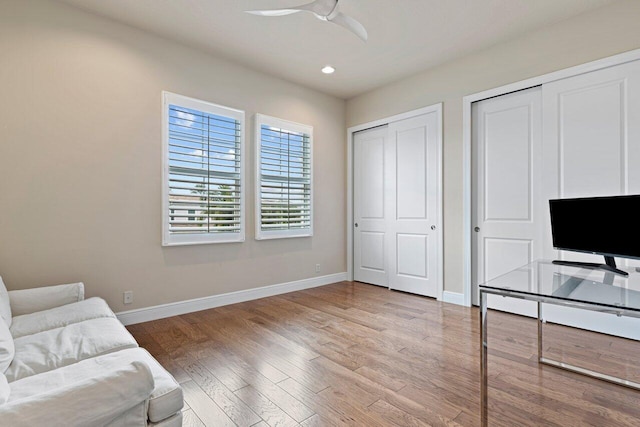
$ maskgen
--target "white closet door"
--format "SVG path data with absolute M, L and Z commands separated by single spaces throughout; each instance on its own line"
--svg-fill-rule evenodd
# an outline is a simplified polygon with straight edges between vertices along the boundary
M 391 196 L 387 199 L 391 207 L 392 215 L 386 226 L 391 233 L 392 241 L 389 247 L 390 270 L 389 285 L 392 289 L 438 298 L 442 280 L 441 263 L 441 241 L 442 225 L 439 217 L 440 155 L 440 116 L 436 111 L 428 114 L 392 123 L 389 127 L 389 143 L 390 151 L 386 192 Z
M 387 287 L 388 283 L 387 271 L 388 267 L 387 245 L 390 240 L 387 228 L 387 219 L 390 215 L 390 207 L 385 192 L 385 165 L 389 162 L 386 151 L 388 151 L 387 134 L 387 126 L 360 132 L 354 134 L 354 280 Z
M 541 239 L 541 135 L 542 129 L 541 114 L 541 89 L 539 87 L 477 102 L 472 106 L 473 140 L 473 169 L 472 214 L 474 231 L 472 235 L 473 254 L 472 261 L 472 275 L 475 303 L 477 304 L 477 285 L 529 263 L 542 256 Z M 528 315 L 536 315 L 536 304 L 526 301 L 489 296 L 488 307 Z
M 545 203 L 548 207 L 547 199 L 632 194 L 640 194 L 640 60 L 630 63 L 585 74 L 547 84 L 543 87 L 544 135 L 544 189 L 546 197 Z M 545 257 L 559 256 L 561 259 L 603 261 L 602 257 L 563 251 L 559 255 L 553 251 L 547 208 L 545 224 Z M 627 260 L 617 259 L 621 265 L 627 265 Z
M 354 137 L 354 276 L 355 280 L 431 297 L 439 297 L 442 286 L 442 240 L 441 195 L 441 152 L 442 146 L 441 109 L 411 118 L 394 122 L 385 127 L 356 133 Z
M 640 194 L 640 60 L 630 63 L 585 74 L 547 84 L 543 88 L 544 133 L 543 144 L 543 171 L 546 214 L 544 225 L 545 257 L 580 261 L 585 260 L 603 262 L 603 257 L 566 251 L 558 252 L 553 250 L 548 212 L 548 199 L 631 194 Z M 544 310 L 548 320 L 617 335 L 640 339 L 639 320 L 618 317 L 549 307 Z M 638 265 L 638 262 L 617 258 L 618 264 L 623 266 Z M 606 226 L 594 222 L 593 227 Z

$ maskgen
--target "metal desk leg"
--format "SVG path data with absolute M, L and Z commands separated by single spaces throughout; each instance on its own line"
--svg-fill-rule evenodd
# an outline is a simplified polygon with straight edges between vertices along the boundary
M 487 401 L 488 395 L 487 360 L 487 296 L 481 289 L 479 293 L 480 325 L 481 363 L 480 369 L 481 377 L 481 426 L 486 427 L 488 426 L 488 410 Z
M 640 383 L 635 382 L 612 376 L 581 367 L 547 358 L 544 357 L 543 352 L 543 325 L 544 321 L 542 318 L 542 302 L 538 301 L 538 353 L 538 361 L 540 364 L 544 364 L 552 366 L 595 378 L 631 388 L 638 390 L 640 390 Z
M 538 341 L 538 362 L 541 362 L 543 358 L 543 334 L 542 327 L 543 329 L 542 310 L 542 303 L 538 301 L 537 304 L 537 309 L 538 315 L 537 313 L 538 327 Z
M 538 302 L 538 361 L 540 364 L 544 364 L 552 366 L 595 378 L 638 390 L 640 390 L 640 383 L 616 377 L 567 363 L 558 361 L 544 357 L 543 354 L 543 336 L 542 329 L 544 321 L 542 319 L 542 302 Z

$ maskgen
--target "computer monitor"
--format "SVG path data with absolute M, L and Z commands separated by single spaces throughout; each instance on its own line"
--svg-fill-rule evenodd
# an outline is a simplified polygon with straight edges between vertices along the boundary
M 553 261 L 557 264 L 572 265 L 593 268 L 598 268 L 624 275 L 629 274 L 616 268 L 614 257 L 619 257 L 640 259 L 640 195 L 580 198 L 550 200 L 551 225 L 554 249 L 573 251 L 603 255 L 605 259 L 605 264 L 589 263 L 582 263 L 570 261 Z

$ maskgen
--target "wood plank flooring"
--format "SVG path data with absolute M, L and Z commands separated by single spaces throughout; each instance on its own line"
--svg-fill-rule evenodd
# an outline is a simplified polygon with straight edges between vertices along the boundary
M 477 309 L 462 307 L 355 282 L 343 282 L 317 288 L 136 325 L 127 327 L 141 345 L 151 352 L 181 383 L 185 391 L 184 426 L 191 426 L 397 426 L 479 426 L 479 337 Z M 550 367 L 537 365 L 536 320 L 490 311 L 489 316 L 489 422 L 493 426 L 640 426 L 640 392 Z M 544 347 L 550 356 L 640 381 L 639 356 L 640 343 L 554 325 L 546 325 Z

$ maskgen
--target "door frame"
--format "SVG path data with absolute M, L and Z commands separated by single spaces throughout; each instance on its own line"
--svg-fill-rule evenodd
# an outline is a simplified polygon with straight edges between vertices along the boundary
M 347 280 L 353 281 L 354 275 L 353 261 L 354 237 L 353 227 L 354 217 L 354 174 L 354 151 L 353 137 L 354 133 L 381 126 L 406 119 L 430 113 L 436 113 L 437 117 L 438 148 L 437 195 L 438 204 L 437 215 L 438 224 L 442 224 L 442 229 L 438 236 L 438 266 L 440 270 L 440 282 L 438 286 L 437 299 L 441 301 L 444 289 L 444 270 L 443 237 L 444 233 L 443 210 L 443 117 L 443 103 L 438 103 L 429 106 L 354 126 L 347 128 L 347 220 L 346 224 L 347 234 Z
M 634 61 L 640 60 L 640 48 L 568 68 L 476 93 L 468 95 L 463 97 L 463 305 L 471 307 L 473 291 L 471 281 L 473 248 L 472 245 L 472 156 L 472 103 L 486 99 L 503 95 L 586 73 Z

